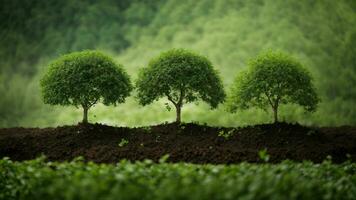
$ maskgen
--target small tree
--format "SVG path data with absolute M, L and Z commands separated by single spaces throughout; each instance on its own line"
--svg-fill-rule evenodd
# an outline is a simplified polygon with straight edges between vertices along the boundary
M 313 85 L 311 76 L 307 70 L 298 62 L 289 56 L 282 53 L 274 52 L 270 51 L 257 57 L 249 63 L 249 68 L 238 75 L 231 89 L 231 93 L 229 96 L 228 107 L 231 112 L 236 112 L 237 109 L 247 109 L 251 107 L 258 107 L 265 110 L 268 106 L 271 106 L 274 118 L 274 122 L 278 122 L 278 109 L 281 104 L 293 103 L 304 107 L 305 110 L 311 112 L 316 110 L 319 99 Z
M 163 53 L 158 57 L 151 60 L 147 68 L 141 69 L 136 84 L 138 92 L 137 97 L 141 105 L 147 105 L 160 98 L 165 97 L 176 107 L 176 122 L 181 123 L 181 109 L 184 104 L 200 99 L 208 103 L 212 108 L 216 108 L 219 103 L 223 102 L 225 98 L 225 94 L 222 83 L 218 75 L 217 71 L 213 69 L 212 63 L 206 58 L 189 51 L 182 49 L 174 49 Z
M 41 80 L 41 85 L 44 103 L 54 105 L 73 105 L 77 107 L 80 106 L 83 108 L 83 123 L 88 123 L 88 110 L 94 105 L 100 101 L 105 105 L 115 105 L 124 102 L 126 97 L 128 96 L 133 88 L 128 75 L 123 69 L 121 65 L 117 65 L 111 58 L 97 51 L 84 51 L 68 54 L 63 56 L 51 63 L 48 71 Z

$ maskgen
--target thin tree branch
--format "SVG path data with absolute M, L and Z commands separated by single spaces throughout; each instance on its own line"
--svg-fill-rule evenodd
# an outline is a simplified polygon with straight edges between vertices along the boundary
M 274 105 L 272 101 L 269 96 L 268 96 L 266 92 L 264 93 L 267 98 L 269 102 L 272 107 L 273 109 L 274 107 Z
M 172 102 L 177 108 L 177 104 L 173 99 L 167 92 L 166 95 L 169 101 Z
M 89 104 L 88 108 L 89 106 L 89 108 L 93 106 L 93 105 L 97 103 L 100 98 L 96 99 L 93 103 Z

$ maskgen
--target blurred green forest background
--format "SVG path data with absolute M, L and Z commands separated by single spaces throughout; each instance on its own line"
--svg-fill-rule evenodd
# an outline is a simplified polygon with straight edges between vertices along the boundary
M 270 49 L 285 51 L 298 59 L 310 70 L 322 101 L 316 113 L 306 114 L 302 109 L 292 105 L 282 107 L 280 118 L 290 122 L 297 121 L 304 124 L 325 126 L 349 124 L 356 124 L 356 0 L 350 0 L 173 0 L 103 0 L 99 1 L 91 0 L 0 0 L 0 127 L 8 127 L 17 126 L 34 127 L 54 126 L 66 124 L 74 124 L 81 120 L 82 111 L 73 107 L 47 106 L 42 103 L 39 85 L 39 80 L 51 60 L 65 53 L 86 49 L 99 49 L 114 57 L 117 62 L 123 64 L 134 81 L 137 76 L 138 69 L 146 66 L 151 58 L 170 48 L 185 48 L 190 49 L 208 57 L 220 72 L 227 92 L 232 81 L 238 72 L 247 67 L 247 61 L 261 52 Z M 129 97 L 127 102 L 116 107 L 106 107 L 100 104 L 90 110 L 89 120 L 119 126 L 137 126 L 161 123 L 174 120 L 175 112 L 165 110 L 165 99 L 146 107 L 139 106 L 135 98 Z M 227 113 L 223 105 L 216 110 L 210 110 L 205 103 L 186 105 L 183 109 L 183 122 L 197 121 L 212 125 L 235 126 L 272 122 L 272 113 L 254 109 L 233 114 Z

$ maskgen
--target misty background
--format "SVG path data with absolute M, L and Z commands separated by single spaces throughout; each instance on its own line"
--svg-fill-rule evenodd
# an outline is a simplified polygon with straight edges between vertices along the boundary
M 104 0 L 100 1 L 56 0 L 0 0 L 0 127 L 24 126 L 29 127 L 40 127 L 75 124 L 81 120 L 82 110 L 74 107 L 50 106 L 42 103 L 39 81 L 50 61 L 65 53 L 87 49 L 98 49 L 108 54 L 124 66 L 132 81 L 136 79 L 139 68 L 147 66 L 150 59 L 171 48 L 186 48 L 208 57 L 219 71 L 227 92 L 236 74 L 246 67 L 248 60 L 269 49 L 285 51 L 295 57 L 312 73 L 317 90 L 322 100 L 316 113 L 306 114 L 302 109 L 295 105 L 282 106 L 279 119 L 291 122 L 299 122 L 306 125 L 331 126 L 336 125 L 356 125 L 356 0 L 326 0 L 322 1 L 302 0 L 182 0 Z M 145 107 L 140 106 L 134 98 L 130 96 L 124 104 L 108 107 L 98 104 L 89 111 L 89 121 L 121 126 L 139 126 L 162 123 L 166 121 L 175 121 L 175 112 L 165 110 L 166 99 Z M 197 104 L 188 104 L 183 107 L 182 116 L 184 122 L 198 121 L 212 125 L 235 126 L 272 122 L 272 112 L 253 109 L 233 114 L 228 113 L 222 104 L 217 110 L 210 110 L 208 105 L 201 102 Z

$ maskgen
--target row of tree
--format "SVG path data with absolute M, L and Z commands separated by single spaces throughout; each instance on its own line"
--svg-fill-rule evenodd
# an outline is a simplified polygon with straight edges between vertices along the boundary
M 235 76 L 247 65 L 245 61 L 255 56 L 258 52 L 271 48 L 286 52 L 301 61 L 313 75 L 315 85 L 322 101 L 318 107 L 318 111 L 312 115 L 304 115 L 302 110 L 289 105 L 280 107 L 279 112 L 286 121 L 298 121 L 307 125 L 330 126 L 356 124 L 356 107 L 354 106 L 356 97 L 356 25 L 356 0 L 323 1 L 243 0 L 201 0 L 197 1 L 185 0 L 104 0 L 100 1 L 88 0 L 79 1 L 67 0 L 48 0 L 44 1 L 32 0 L 1 0 L 0 9 L 0 127 L 37 126 L 43 127 L 69 123 L 77 116 L 76 110 L 52 108 L 42 103 L 38 81 L 49 61 L 63 54 L 88 49 L 100 49 L 126 65 L 129 75 L 137 75 L 139 66 L 145 66 L 148 59 L 153 57 L 163 49 L 180 48 L 188 48 L 208 56 L 223 77 L 224 86 L 231 85 Z M 163 110 L 159 111 L 159 103 L 154 103 L 144 109 L 148 111 L 145 118 L 139 114 L 136 101 L 132 98 L 128 98 L 125 104 L 111 112 L 103 106 L 96 107 L 97 120 L 112 124 L 124 124 L 129 126 L 148 124 L 166 120 L 169 114 Z M 245 112 L 241 112 L 239 116 L 229 115 L 220 116 L 225 112 L 222 108 L 204 115 L 198 115 L 206 109 L 205 103 L 184 112 L 185 120 L 193 120 L 194 114 L 197 120 L 216 125 L 233 126 L 239 124 L 258 123 L 267 120 L 267 114 L 257 109 L 251 109 Z M 118 118 L 115 112 L 123 112 Z
M 136 88 L 137 92 L 136 96 L 140 104 L 144 106 L 164 97 L 176 108 L 176 123 L 181 123 L 181 110 L 184 104 L 200 100 L 206 102 L 213 109 L 225 101 L 226 95 L 218 72 L 206 57 L 184 49 L 173 49 L 162 53 L 157 57 L 150 60 L 148 67 L 141 69 L 134 87 L 122 65 L 115 63 L 113 59 L 101 52 L 89 50 L 67 54 L 59 58 L 51 63 L 48 71 L 41 80 L 43 99 L 46 104 L 57 105 L 72 105 L 83 108 L 83 123 L 88 123 L 88 110 L 94 105 L 101 101 L 104 105 L 116 105 L 125 102 L 125 98 L 129 96 L 132 90 Z M 278 123 L 278 107 L 282 104 L 294 103 L 303 107 L 307 111 L 311 112 L 316 110 L 317 105 L 320 100 L 313 85 L 310 73 L 295 59 L 281 52 L 268 51 L 251 60 L 248 69 L 238 74 L 231 88 L 227 101 L 227 109 L 233 113 L 240 109 L 247 109 L 251 107 L 258 107 L 265 110 L 271 106 L 273 113 L 274 121 Z

